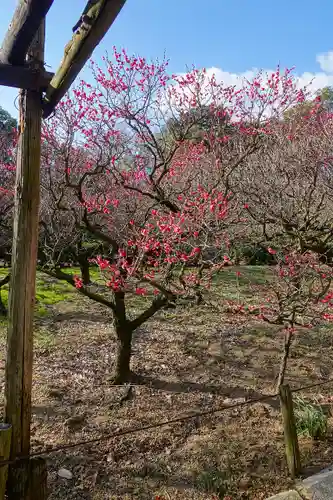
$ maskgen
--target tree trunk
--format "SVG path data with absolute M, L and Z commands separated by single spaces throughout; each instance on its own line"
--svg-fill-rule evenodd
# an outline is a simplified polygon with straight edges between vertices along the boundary
M 81 273 L 82 280 L 84 285 L 89 285 L 90 281 L 90 267 L 88 262 L 84 259 L 83 259 L 79 261 Z
M 199 306 L 200 305 L 203 303 L 203 296 L 201 291 L 196 291 L 195 294 L 195 305 Z
M 1 293 L 1 287 L 0 290 L 0 316 L 5 316 L 6 318 L 7 314 L 7 310 L 2 300 Z
M 196 300 L 195 298 L 195 303 L 197 306 L 203 303 L 203 296 L 200 287 L 200 283 L 203 275 L 203 271 L 204 267 L 203 264 L 199 267 L 198 272 L 198 283 L 195 287 L 195 294 Z
M 130 368 L 133 332 L 158 311 L 168 302 L 168 297 L 161 295 L 155 298 L 147 309 L 134 319 L 130 321 L 126 318 L 125 295 L 124 291 L 114 292 L 114 302 L 112 306 L 112 309 L 114 317 L 114 324 L 117 337 L 117 353 L 114 376 L 112 379 L 113 383 L 118 384 L 123 384 L 132 380 L 133 380 L 133 373 Z M 173 296 L 170 292 L 170 297 L 173 298 Z
M 288 329 L 285 336 L 284 345 L 284 349 L 283 354 L 281 359 L 279 373 L 277 383 L 277 390 L 279 390 L 281 385 L 283 384 L 289 356 L 290 348 L 293 338 L 293 329 Z
M 123 384 L 129 381 L 131 373 L 130 366 L 131 355 L 132 337 L 133 332 L 126 323 L 125 325 L 116 326 L 117 344 L 117 350 L 115 372 L 113 379 L 113 384 Z
M 77 247 L 77 257 L 80 268 L 82 281 L 85 286 L 89 285 L 90 281 L 90 268 L 86 251 L 83 246 L 83 245 L 81 238 L 78 242 Z

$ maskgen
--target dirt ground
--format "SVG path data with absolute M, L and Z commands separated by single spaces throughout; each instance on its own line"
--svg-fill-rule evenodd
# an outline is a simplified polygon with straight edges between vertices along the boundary
M 36 318 L 36 352 L 34 365 L 32 443 L 33 451 L 55 446 L 106 436 L 111 433 L 187 415 L 192 411 L 203 411 L 273 393 L 282 338 L 276 329 L 244 317 L 223 313 L 215 303 L 192 308 L 162 311 L 135 334 L 132 369 L 140 376 L 140 384 L 135 386 L 127 399 L 121 400 L 127 389 L 123 387 L 113 387 L 108 380 L 113 368 L 115 346 L 111 318 L 107 310 L 86 300 L 74 298 L 47 306 L 48 313 Z M 150 430 L 143 431 L 49 455 L 47 459 L 49 475 L 50 500 L 64 500 L 155 499 L 201 500 L 214 498 L 243 499 L 263 499 L 290 486 L 284 456 L 284 448 L 278 401 L 273 398 L 265 402 Z M 330 378 L 333 371 L 333 338 L 331 329 L 324 328 L 296 337 L 286 381 L 294 388 Z M 333 462 L 333 419 L 329 418 L 329 435 L 323 442 L 300 438 L 301 455 L 305 473 L 316 471 Z M 328 385 L 302 395 L 312 399 L 319 396 L 330 397 L 332 387 Z M 59 468 L 70 470 L 72 479 L 58 477 Z M 2 359 L 0 367 L 4 368 L 5 335 L 1 335 Z M 4 334 L 5 322 L 0 326 Z

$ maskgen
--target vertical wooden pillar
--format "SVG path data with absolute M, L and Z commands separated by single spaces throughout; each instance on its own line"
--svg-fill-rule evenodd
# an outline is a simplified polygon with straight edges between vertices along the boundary
M 10 424 L 0 424 L 0 461 L 8 460 L 10 453 L 11 438 L 12 428 Z M 8 467 L 4 466 L 0 468 L 0 500 L 4 500 L 5 496 L 7 479 L 8 471 Z
M 279 390 L 280 398 L 281 410 L 283 422 L 285 444 L 287 464 L 291 478 L 293 479 L 299 475 L 301 471 L 300 455 L 294 413 L 293 407 L 292 394 L 289 385 L 281 385 Z
M 48 495 L 47 484 L 47 467 L 46 462 L 44 458 L 38 457 L 30 460 L 29 469 L 29 482 L 28 495 L 27 500 L 46 500 Z
M 40 189 L 40 160 L 41 138 L 42 98 L 40 91 L 21 91 L 20 98 L 20 131 L 17 162 L 12 257 L 8 319 L 7 353 L 5 398 L 5 421 L 12 425 L 11 458 L 29 453 L 30 447 L 31 401 L 33 346 L 33 324 L 38 236 L 38 220 Z M 28 62 L 43 71 L 44 55 L 45 22 L 43 21 L 27 56 Z M 9 483 L 15 482 L 15 467 L 9 467 Z M 9 488 L 8 499 L 12 499 Z

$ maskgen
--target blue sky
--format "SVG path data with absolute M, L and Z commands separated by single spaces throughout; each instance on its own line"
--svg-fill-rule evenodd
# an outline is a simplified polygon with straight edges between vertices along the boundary
M 274 2 L 270 0 L 188 0 L 127 0 L 125 6 L 108 33 L 94 53 L 96 62 L 107 50 L 111 51 L 113 45 L 124 47 L 131 53 L 135 53 L 148 57 L 163 56 L 164 50 L 170 59 L 171 72 L 183 72 L 187 65 L 194 64 L 198 67 L 214 68 L 226 82 L 234 80 L 235 76 L 255 68 L 272 69 L 280 62 L 282 66 L 295 66 L 302 82 L 307 82 L 315 75 L 318 87 L 333 83 L 333 37 L 332 32 L 333 4 L 332 0 L 321 0 L 316 4 L 307 0 L 281 0 Z M 61 60 L 64 46 L 71 37 L 71 29 L 79 17 L 87 0 L 55 0 L 47 19 L 46 62 L 54 71 Z M 3 38 L 16 5 L 16 0 L 1 0 L 0 38 Z M 18 90 L 0 87 L 0 105 L 15 115 L 14 100 Z

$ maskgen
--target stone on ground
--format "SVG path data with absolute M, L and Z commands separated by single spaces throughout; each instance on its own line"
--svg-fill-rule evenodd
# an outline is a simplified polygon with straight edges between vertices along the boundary
M 303 497 L 307 499 L 324 500 L 333 500 L 333 472 L 331 469 L 327 469 L 317 474 L 303 480 L 298 486 L 298 490 Z
M 278 494 L 273 496 L 266 500 L 302 500 L 301 496 L 294 490 L 290 490 L 288 491 L 282 492 Z
M 291 490 L 283 492 L 271 497 L 266 500 L 333 500 L 333 467 L 325 469 L 319 473 L 311 476 L 298 483 L 295 487 L 298 490 Z

